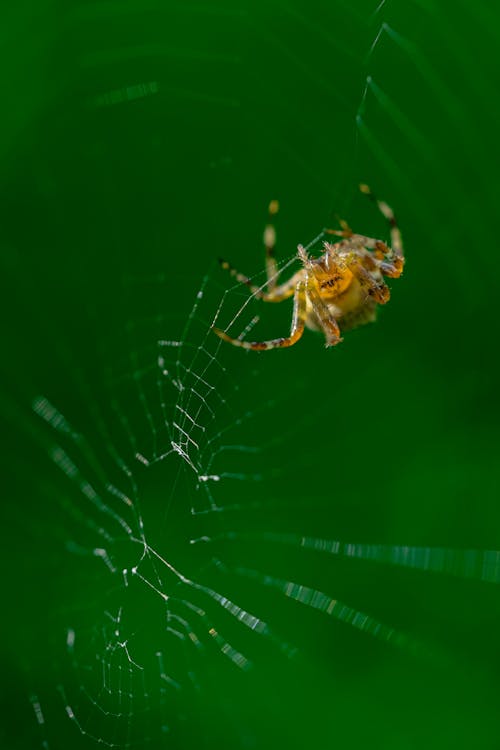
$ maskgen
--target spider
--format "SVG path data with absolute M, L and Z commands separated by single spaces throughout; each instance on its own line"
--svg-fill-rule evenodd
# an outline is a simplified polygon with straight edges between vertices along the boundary
M 266 260 L 267 281 L 264 287 L 256 287 L 225 260 L 219 259 L 221 266 L 240 282 L 246 284 L 254 296 L 266 302 L 280 302 L 292 296 L 294 300 L 291 328 L 289 336 L 263 341 L 246 341 L 241 338 L 232 338 L 224 331 L 214 327 L 214 331 L 219 337 L 235 346 L 257 351 L 294 346 L 301 338 L 305 327 L 324 333 L 326 347 L 334 346 L 342 341 L 341 332 L 375 320 L 377 306 L 389 302 L 390 293 L 383 277 L 398 278 L 403 273 L 404 259 L 401 235 L 392 209 L 384 202 L 377 199 L 367 185 L 361 184 L 359 189 L 374 201 L 389 223 L 392 248 L 388 247 L 383 241 L 354 233 L 345 221 L 340 220 L 341 230 L 324 229 L 320 236 L 333 235 L 343 238 L 335 243 L 323 242 L 323 254 L 318 258 L 312 258 L 303 246 L 299 244 L 297 255 L 303 266 L 289 280 L 277 285 L 276 280 L 279 273 L 274 256 L 276 235 L 272 219 L 279 209 L 277 200 L 269 204 L 269 220 L 264 233 Z

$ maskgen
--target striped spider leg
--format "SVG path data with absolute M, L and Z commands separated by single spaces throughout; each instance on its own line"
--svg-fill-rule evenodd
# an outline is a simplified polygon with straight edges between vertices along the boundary
M 391 247 L 382 241 L 377 239 L 354 233 L 345 220 L 338 220 L 343 230 L 336 230 L 324 228 L 324 233 L 342 237 L 362 248 L 373 250 L 373 258 L 378 261 L 377 265 L 385 276 L 396 279 L 402 275 L 404 264 L 404 258 L 401 234 L 392 208 L 386 203 L 377 199 L 367 184 L 361 184 L 359 187 L 361 192 L 368 196 L 377 206 L 389 224 L 391 240 Z

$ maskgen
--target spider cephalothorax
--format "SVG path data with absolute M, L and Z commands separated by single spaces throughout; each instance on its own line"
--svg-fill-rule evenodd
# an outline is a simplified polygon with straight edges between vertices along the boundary
M 345 331 L 375 319 L 377 305 L 387 303 L 391 295 L 383 277 L 397 278 L 402 274 L 404 263 L 401 235 L 391 208 L 385 203 L 376 199 L 366 185 L 361 185 L 359 189 L 374 200 L 390 224 L 391 248 L 380 240 L 354 233 L 344 221 L 340 222 L 341 230 L 324 229 L 323 235 L 335 235 L 343 239 L 335 243 L 323 242 L 323 255 L 313 259 L 301 244 L 298 248 L 298 257 L 303 267 L 282 284 L 276 285 L 278 271 L 274 257 L 275 232 L 271 217 L 277 212 L 278 204 L 273 200 L 270 205 L 270 221 L 265 230 L 264 239 L 266 250 L 267 290 L 254 286 L 249 279 L 236 271 L 225 261 L 221 260 L 222 267 L 227 270 L 239 281 L 246 284 L 255 296 L 267 302 L 279 302 L 293 295 L 294 304 L 290 336 L 264 341 L 249 341 L 231 338 L 225 331 L 214 328 L 218 336 L 236 346 L 254 350 L 262 350 L 292 346 L 301 338 L 305 327 L 324 332 L 327 346 L 333 346 L 341 341 L 341 331 Z

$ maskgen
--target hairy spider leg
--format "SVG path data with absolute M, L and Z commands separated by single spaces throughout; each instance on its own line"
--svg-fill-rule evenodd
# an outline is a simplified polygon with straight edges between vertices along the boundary
M 248 286 L 254 294 L 260 298 L 264 298 L 266 294 L 274 291 L 277 285 L 276 282 L 279 272 L 274 253 L 276 242 L 276 232 L 274 224 L 274 216 L 279 212 L 279 203 L 276 199 L 269 202 L 268 211 L 268 220 L 263 233 L 263 239 L 265 250 L 265 263 L 267 279 L 267 292 L 252 284 L 250 280 L 245 275 L 240 273 L 224 259 L 219 258 L 219 262 L 222 268 L 227 271 L 240 282 Z M 290 288 L 289 297 L 293 294 L 295 283 Z
M 289 336 L 258 342 L 259 341 L 250 342 L 237 339 L 231 337 L 223 331 L 215 327 L 213 329 L 216 334 L 222 339 L 236 346 L 251 350 L 262 351 L 275 348 L 281 348 L 293 346 L 301 337 L 304 331 L 305 320 L 307 315 L 307 302 L 306 283 L 303 279 L 296 284 L 294 300 L 293 314 L 291 328 Z
M 338 214 L 333 214 L 342 228 L 341 230 L 336 230 L 326 227 L 323 228 L 323 232 L 333 235 L 339 236 L 344 238 L 348 238 L 352 237 L 354 233 L 352 229 L 349 224 L 345 220 L 338 216 Z
M 366 195 L 377 205 L 379 210 L 387 220 L 390 228 L 391 240 L 391 247 L 387 254 L 388 258 L 380 263 L 380 268 L 383 274 L 389 277 L 394 278 L 400 277 L 403 271 L 404 261 L 403 249 L 401 233 L 396 218 L 392 209 L 387 203 L 378 199 L 366 184 L 360 184 L 359 189 Z
M 383 280 L 381 281 L 376 280 L 364 267 L 360 260 L 355 260 L 349 263 L 348 262 L 348 267 L 357 278 L 359 281 L 362 287 L 367 289 L 369 295 L 379 304 L 386 304 L 390 298 L 390 290 Z
M 342 341 L 338 324 L 336 320 L 330 312 L 327 305 L 323 300 L 315 285 L 313 278 L 308 277 L 307 282 L 307 293 L 314 311 L 319 321 L 327 340 L 326 346 L 334 346 Z
M 351 238 L 342 241 L 332 246 L 333 251 L 337 252 L 345 247 L 351 250 L 354 254 L 363 259 L 364 265 L 371 270 L 378 268 L 382 274 L 388 277 L 395 278 L 400 277 L 403 271 L 404 258 L 403 257 L 398 261 L 392 253 L 390 248 L 383 241 L 357 234 L 353 234 Z M 362 251 L 365 249 L 374 250 L 373 255 Z
M 263 238 L 265 249 L 265 262 L 268 283 L 267 288 L 271 293 L 276 286 L 276 281 L 278 274 L 278 269 L 275 258 L 274 253 L 276 242 L 276 232 L 274 224 L 274 216 L 279 212 L 279 201 L 273 200 L 269 203 L 268 212 L 268 222 L 265 227 Z
M 326 227 L 323 231 L 327 234 L 343 237 L 347 242 L 355 242 L 366 248 L 374 251 L 374 257 L 381 262 L 379 266 L 383 274 L 389 277 L 397 278 L 402 274 L 404 262 L 403 250 L 401 234 L 393 211 L 388 204 L 377 199 L 367 184 L 361 184 L 359 187 L 361 192 L 368 196 L 377 206 L 379 210 L 389 223 L 391 238 L 391 247 L 380 240 L 354 233 L 346 222 L 339 219 L 342 229 L 337 231 Z
M 353 232 L 349 225 L 343 219 L 337 219 L 342 226 L 342 230 L 336 230 L 325 227 L 323 230 L 325 234 L 334 235 L 344 239 L 334 247 L 340 249 L 343 245 L 350 246 L 353 244 L 357 245 L 361 248 L 366 248 L 374 251 L 373 256 L 379 260 L 384 260 L 385 257 L 391 253 L 391 249 L 383 241 Z
M 357 246 L 360 248 L 366 248 L 374 251 L 372 256 L 380 260 L 384 260 L 385 257 L 391 253 L 391 249 L 383 241 L 352 232 L 347 233 L 342 231 L 325 228 L 324 233 L 344 237 L 345 239 L 336 245 L 334 249 L 339 249 L 345 246 L 349 247 L 353 245 Z
M 238 271 L 225 260 L 219 258 L 219 262 L 223 270 L 229 271 L 227 272 L 240 283 L 245 284 L 256 297 L 267 302 L 280 302 L 290 297 L 294 294 L 295 288 L 301 274 L 301 271 L 296 272 L 290 279 L 268 292 L 263 291 L 263 289 L 253 284 L 248 277 Z
M 347 221 L 338 216 L 338 214 L 333 214 L 342 228 L 340 230 L 336 230 L 325 227 L 323 231 L 327 233 L 339 236 L 345 238 L 349 238 L 353 236 L 354 232 L 350 226 Z
M 332 346 L 341 342 L 340 331 L 337 321 L 330 312 L 329 308 L 322 298 L 316 286 L 314 273 L 311 269 L 312 265 L 306 250 L 302 245 L 298 245 L 298 256 L 302 262 L 306 271 L 306 291 L 307 295 L 327 340 L 327 346 Z

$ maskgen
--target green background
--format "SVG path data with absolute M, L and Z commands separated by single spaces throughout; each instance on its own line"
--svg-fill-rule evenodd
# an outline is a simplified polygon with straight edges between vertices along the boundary
M 2 297 L 3 540 L 2 730 L 4 747 L 93 747 L 97 736 L 113 746 L 200 747 L 350 746 L 355 748 L 498 747 L 499 561 L 486 582 L 478 566 L 462 576 L 322 554 L 286 542 L 293 535 L 370 544 L 465 550 L 499 550 L 498 385 L 498 161 L 500 16 L 493 3 L 437 0 L 304 2 L 300 0 L 175 2 L 157 0 L 68 3 L 27 1 L 2 9 L 0 146 Z M 377 324 L 348 333 L 340 346 L 326 351 L 321 337 L 310 332 L 291 350 L 255 354 L 220 346 L 208 330 L 221 300 L 224 325 L 245 302 L 248 292 L 223 275 L 215 260 L 220 254 L 262 283 L 262 231 L 270 198 L 280 199 L 277 257 L 286 261 L 338 213 L 364 234 L 387 237 L 384 221 L 356 189 L 363 180 L 394 207 L 403 233 L 408 264 Z M 94 554 L 99 516 L 51 457 L 57 443 L 95 487 L 123 486 L 110 445 L 133 471 L 149 543 L 179 570 L 269 623 L 276 640 L 260 638 L 198 590 L 181 594 L 206 613 L 204 621 L 184 607 L 178 611 L 201 632 L 200 651 L 166 636 L 164 607 L 145 587 L 127 588 Z M 133 454 L 154 455 L 154 440 L 169 447 L 157 385 L 157 341 L 180 338 L 190 346 L 207 348 L 225 368 L 215 385 L 222 398 L 203 436 L 214 471 L 246 475 L 209 486 L 220 512 L 190 513 L 210 506 L 192 471 L 176 454 L 146 470 Z M 249 570 L 320 590 L 406 634 L 400 649 L 313 609 L 242 573 Z M 102 696 L 103 612 L 120 608 L 145 682 L 120 683 L 117 669 L 112 697 Z M 239 319 L 243 328 L 257 311 L 256 337 L 285 334 L 291 304 L 269 309 L 254 302 Z M 246 673 L 223 656 L 203 624 L 209 621 L 255 665 Z M 31 408 L 37 395 L 49 399 L 72 428 L 52 430 Z M 108 551 L 119 569 L 132 565 L 137 549 L 115 532 Z M 181 690 L 164 692 L 153 661 L 161 649 Z M 251 451 L 213 453 L 226 426 L 229 443 L 253 447 Z M 67 628 L 74 629 L 79 650 L 72 660 L 66 648 Z M 60 685 L 84 729 L 68 719 Z M 189 313 L 202 282 L 206 293 L 194 316 Z M 180 585 L 166 576 L 163 590 L 171 595 Z M 38 725 L 33 706 L 39 701 L 45 721 Z M 175 397 L 168 395 L 166 413 L 172 419 Z M 200 535 L 213 541 L 190 545 Z M 291 658 L 282 644 L 298 649 Z

